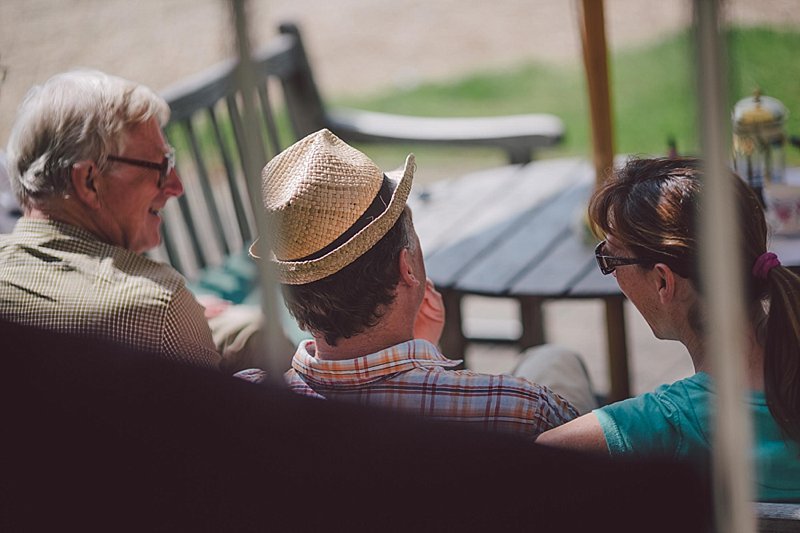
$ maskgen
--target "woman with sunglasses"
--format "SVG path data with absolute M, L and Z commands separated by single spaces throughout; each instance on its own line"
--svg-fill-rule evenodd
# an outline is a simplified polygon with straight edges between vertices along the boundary
M 702 185 L 700 162 L 694 159 L 633 159 L 594 193 L 589 206 L 589 218 L 607 237 L 595 250 L 602 274 L 613 274 L 623 292 L 643 316 L 657 338 L 682 341 L 692 359 L 696 374 L 641 396 L 606 406 L 541 435 L 537 443 L 605 453 L 615 456 L 663 456 L 688 459 L 703 459 L 709 451 L 714 388 L 710 354 L 704 349 L 705 310 L 697 271 L 696 208 Z M 748 403 L 753 419 L 754 436 L 753 451 L 758 486 L 757 495 L 761 501 L 800 501 L 800 289 L 800 278 L 780 265 L 779 259 L 767 250 L 767 227 L 760 203 L 743 181 L 733 176 L 741 222 L 742 256 L 745 279 L 747 320 L 744 349 L 747 359 L 747 383 L 751 390 Z

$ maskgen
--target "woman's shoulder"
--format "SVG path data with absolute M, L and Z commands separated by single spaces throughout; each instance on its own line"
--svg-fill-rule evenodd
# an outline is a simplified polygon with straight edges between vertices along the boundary
M 707 441 L 707 399 L 710 383 L 706 374 L 700 375 L 696 375 L 662 386 L 651 392 L 626 400 L 605 406 L 595 411 L 606 436 L 610 451 L 616 448 L 618 453 L 645 452 L 674 456 L 682 456 L 689 441 Z
M 667 384 L 661 385 L 653 391 L 625 400 L 604 406 L 599 410 L 609 412 L 649 411 L 655 409 L 670 411 L 686 404 L 693 404 L 699 400 L 703 400 L 711 391 L 711 381 L 706 373 L 698 373 L 692 376 Z
M 652 396 L 657 399 L 677 401 L 683 400 L 692 401 L 696 401 L 707 396 L 712 392 L 712 383 L 709 375 L 704 372 L 698 372 L 691 376 L 681 379 L 669 384 L 661 385 L 653 391 Z

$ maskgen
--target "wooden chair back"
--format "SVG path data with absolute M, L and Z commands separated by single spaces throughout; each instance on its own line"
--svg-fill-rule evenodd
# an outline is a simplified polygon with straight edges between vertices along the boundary
M 164 213 L 163 247 L 154 254 L 170 262 L 192 282 L 204 283 L 202 278 L 215 269 L 235 270 L 241 266 L 244 277 L 254 274 L 243 257 L 257 234 L 252 208 L 254 204 L 249 196 L 246 180 L 260 180 L 260 176 L 245 176 L 242 150 L 243 124 L 242 92 L 236 76 L 236 62 L 228 61 L 165 91 L 163 95 L 171 107 L 171 118 L 165 129 L 168 140 L 176 149 L 176 168 L 184 184 L 185 194 L 176 201 L 169 203 Z M 255 100 L 259 116 L 259 138 L 251 143 L 262 166 L 271 158 L 306 132 L 312 125 L 296 91 L 302 80 L 298 73 L 305 57 L 295 38 L 288 34 L 279 36 L 256 55 L 253 62 L 256 86 Z
M 260 176 L 244 176 L 242 98 L 234 61 L 228 61 L 163 92 L 173 112 L 165 134 L 176 149 L 178 171 L 184 183 L 185 195 L 168 205 L 164 212 L 163 245 L 152 255 L 169 262 L 195 284 L 231 301 L 240 301 L 256 277 L 254 265 L 245 258 L 247 248 L 256 236 L 252 205 L 260 206 L 260 201 L 252 202 L 248 195 L 247 180 L 260 180 Z M 530 161 L 536 149 L 556 145 L 563 137 L 563 124 L 556 116 L 541 114 L 470 118 L 439 118 L 402 116 L 348 109 L 327 110 L 317 88 L 298 28 L 293 23 L 280 24 L 280 34 L 253 57 L 260 138 L 253 141 L 260 167 L 291 143 L 321 128 L 329 128 L 346 142 L 470 146 L 487 146 L 507 151 L 510 162 L 523 164 Z

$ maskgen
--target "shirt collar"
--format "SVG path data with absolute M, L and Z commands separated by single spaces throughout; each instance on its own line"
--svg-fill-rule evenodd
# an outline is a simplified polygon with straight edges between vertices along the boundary
M 41 219 L 22 216 L 17 222 L 14 229 L 14 234 L 38 238 L 51 238 L 55 236 L 66 236 L 88 241 L 98 241 L 97 237 L 88 230 L 59 221 L 48 219 Z
M 352 359 L 342 360 L 322 360 L 315 357 L 315 344 L 312 339 L 300 343 L 292 361 L 292 368 L 304 377 L 319 383 L 333 385 L 369 383 L 384 378 L 385 376 L 418 368 L 441 367 L 453 367 L 461 364 L 462 360 L 451 360 L 442 355 L 432 343 L 419 339 L 414 339 L 371 354 Z

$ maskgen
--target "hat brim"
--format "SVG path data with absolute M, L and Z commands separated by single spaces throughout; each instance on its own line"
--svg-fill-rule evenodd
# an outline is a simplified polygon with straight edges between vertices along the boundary
M 271 261 L 275 267 L 276 277 L 280 283 L 292 285 L 305 284 L 320 280 L 337 272 L 351 263 L 368 251 L 392 228 L 405 208 L 411 189 L 415 167 L 414 154 L 408 154 L 403 169 L 384 173 L 394 189 L 387 208 L 371 222 L 343 244 L 321 257 L 304 261 L 283 261 L 276 259 L 272 253 Z M 250 255 L 257 259 L 255 242 L 250 248 Z

